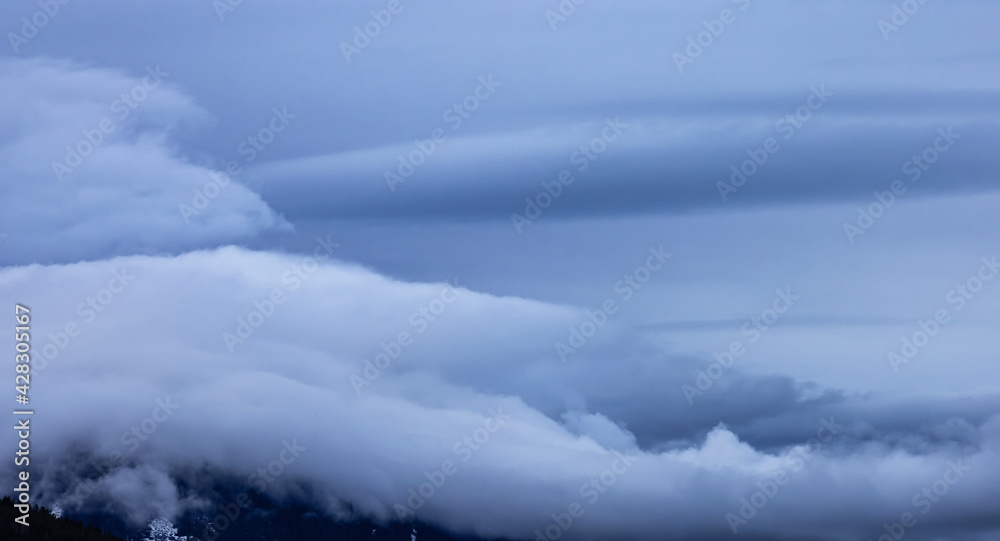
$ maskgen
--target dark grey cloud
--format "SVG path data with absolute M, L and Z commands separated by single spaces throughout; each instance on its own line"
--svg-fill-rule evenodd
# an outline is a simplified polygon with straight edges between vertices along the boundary
M 514 221 L 513 213 L 525 218 L 672 212 L 717 212 L 752 204 L 853 200 L 868 197 L 875 191 L 887 191 L 894 180 L 903 180 L 913 199 L 951 192 L 973 193 L 994 190 L 993 173 L 999 165 L 979 149 L 995 140 L 996 126 L 976 113 L 938 114 L 924 107 L 913 108 L 906 114 L 880 112 L 873 114 L 831 105 L 797 131 L 787 122 L 774 127 L 785 115 L 775 112 L 765 117 L 748 107 L 722 118 L 693 114 L 665 117 L 594 114 L 574 124 L 522 130 L 484 137 L 466 137 L 441 142 L 430 156 L 413 142 L 370 151 L 266 164 L 249 174 L 270 202 L 289 215 L 302 218 L 471 218 Z M 607 117 L 629 125 L 619 139 L 606 143 L 600 139 Z M 931 164 L 916 163 L 928 148 L 936 145 L 945 152 L 927 151 Z M 788 100 L 787 112 L 794 111 L 805 99 Z M 573 175 L 548 190 L 564 170 Z M 775 152 L 764 151 L 768 140 Z

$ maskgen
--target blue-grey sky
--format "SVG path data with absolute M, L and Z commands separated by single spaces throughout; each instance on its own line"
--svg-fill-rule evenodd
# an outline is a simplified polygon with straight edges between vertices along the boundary
M 390 520 L 429 471 L 459 454 L 459 470 L 413 516 L 457 534 L 533 540 L 576 500 L 586 511 L 559 534 L 568 539 L 723 539 L 734 534 L 752 539 L 876 539 L 907 510 L 918 517 L 907 538 L 986 540 L 1000 534 L 995 508 L 1000 468 L 1000 389 L 997 384 L 998 256 L 1000 65 L 996 2 L 717 0 L 709 2 L 599 2 L 243 2 L 77 2 L 0 7 L 0 177 L 0 300 L 31 304 L 42 369 L 35 380 L 47 499 L 79 512 L 100 504 L 136 522 L 213 510 L 218 503 L 189 489 L 194 469 L 206 465 L 244 478 L 294 437 L 310 449 L 267 493 L 277 501 L 304 503 L 329 516 Z M 73 502 L 74 451 L 103 456 L 121 447 L 119 435 L 168 394 L 183 407 L 118 470 L 100 477 L 93 500 Z M 641 457 L 591 503 L 579 486 L 611 467 L 615 451 Z M 512 416 L 466 461 L 453 447 L 501 408 Z M 917 496 L 957 463 L 972 467 L 926 510 Z M 763 482 L 786 469 L 790 479 L 749 518 L 739 512 Z M 366 361 L 399 347 L 387 368 L 366 371 Z M 809 439 L 833 424 L 837 434 L 810 449 Z M 263 321 L 241 337 L 240 322 L 258 311 Z M 134 498 L 142 486 L 158 487 L 150 497 Z M 274 290 L 284 299 L 263 315 Z M 81 333 L 62 341 L 69 322 Z M 801 469 L 787 466 L 805 452 Z

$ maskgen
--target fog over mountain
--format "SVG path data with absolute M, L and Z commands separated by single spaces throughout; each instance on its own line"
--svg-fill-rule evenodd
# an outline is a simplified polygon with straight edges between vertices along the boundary
M 1000 294 L 997 153 L 1000 94 L 995 3 L 722 0 L 715 2 L 408 2 L 103 2 L 97 5 L 44 1 L 0 7 L 6 42 L 0 58 L 0 301 L 30 309 L 30 392 L 9 389 L 12 409 L 31 409 L 30 465 L 0 461 L 1 495 L 17 496 L 20 471 L 30 470 L 30 500 L 125 538 L 257 539 L 680 540 L 1000 540 L 1000 393 L 996 335 Z M 24 436 L 0 431 L 0 449 L 13 455 Z M 16 353 L 17 334 L 2 332 L 1 347 Z

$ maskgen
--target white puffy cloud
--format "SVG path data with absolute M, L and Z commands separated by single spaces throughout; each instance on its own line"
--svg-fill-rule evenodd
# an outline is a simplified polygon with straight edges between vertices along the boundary
M 63 262 L 119 254 L 172 252 L 239 240 L 266 229 L 289 227 L 259 196 L 234 180 L 213 180 L 214 170 L 181 157 L 171 138 L 176 131 L 208 123 L 207 113 L 170 81 L 170 69 L 152 64 L 145 72 L 133 74 L 42 58 L 24 59 L 0 59 L 0 119 L 7 128 L 0 145 L 0 232 L 6 235 L 0 254 L 0 263 Z M 196 202 L 196 192 L 207 188 L 210 196 Z M 192 212 L 185 212 L 180 205 L 187 205 Z
M 740 531 L 825 536 L 835 540 L 875 534 L 880 524 L 914 508 L 913 495 L 943 477 L 950 459 L 972 467 L 924 519 L 928 531 L 956 519 L 985 520 L 990 512 L 983 496 L 995 492 L 1000 435 L 998 418 L 977 427 L 978 445 L 930 447 L 917 455 L 879 442 L 845 447 L 837 437 L 847 432 L 848 419 L 815 420 L 811 439 L 770 451 L 756 449 L 722 426 L 712 430 L 703 441 L 661 451 L 635 449 L 633 436 L 605 413 L 570 409 L 559 423 L 518 396 L 488 391 L 493 373 L 512 372 L 528 397 L 532 386 L 554 383 L 552 343 L 582 315 L 575 309 L 514 298 L 497 298 L 445 283 L 403 283 L 342 263 L 228 248 L 169 257 L 135 256 L 68 265 L 17 267 L 0 271 L 0 298 L 6 304 L 30 301 L 36 356 L 33 392 L 37 471 L 45 471 L 44 490 L 68 509 L 81 504 L 72 494 L 119 452 L 121 463 L 87 486 L 92 493 L 82 505 L 108 504 L 137 522 L 194 509 L 212 513 L 211 503 L 174 482 L 197 486 L 198 471 L 245 478 L 283 458 L 290 460 L 266 486 L 270 498 L 303 500 L 343 519 L 348 510 L 381 520 L 393 520 L 401 506 L 415 504 L 417 517 L 456 532 L 529 539 L 578 502 L 584 511 L 565 535 L 567 539 L 651 539 L 669 535 L 712 535 L 729 531 L 726 513 L 740 514 L 741 499 L 760 491 L 773 493 Z M 454 471 L 425 503 L 406 501 L 450 459 Z M 391 351 L 377 376 L 357 394 L 350 376 L 364 375 L 364 360 Z M 240 318 L 249 323 L 231 354 L 223 335 L 239 332 Z M 788 481 L 774 489 L 767 481 L 783 471 Z M 3 432 L 0 444 L 12 444 L 13 433 Z M 391 342 L 408 332 L 398 350 Z M 624 462 L 615 452 L 638 458 Z

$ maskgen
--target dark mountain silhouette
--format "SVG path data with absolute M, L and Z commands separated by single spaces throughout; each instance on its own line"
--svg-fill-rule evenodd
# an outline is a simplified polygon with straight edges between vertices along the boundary
M 417 541 L 485 541 L 478 537 L 455 536 L 423 523 L 391 523 L 383 526 L 367 520 L 337 521 L 305 504 L 292 502 L 276 503 L 266 496 L 246 490 L 246 484 L 215 478 L 197 489 L 198 496 L 217 502 L 210 510 L 190 512 L 172 521 L 179 538 L 186 536 L 189 541 L 411 541 L 415 534 Z M 3 527 L 14 533 L 15 541 L 53 540 L 68 541 L 141 541 L 149 535 L 149 526 L 138 527 L 125 521 L 122 515 L 104 507 L 86 512 L 72 511 L 72 520 L 55 518 L 45 508 L 33 507 L 30 528 L 11 528 L 15 517 L 12 500 L 7 496 L 2 503 Z M 232 505 L 240 494 L 249 494 L 250 505 L 240 508 L 237 518 L 222 520 L 223 510 L 228 508 L 231 513 L 237 509 Z M 182 491 L 191 496 L 195 490 L 181 482 Z M 223 527 L 220 532 L 210 527 L 213 522 Z M 0 539 L 7 539 L 6 530 L 0 528 Z
M 65 518 L 58 518 L 52 515 L 48 509 L 37 505 L 32 506 L 28 528 L 13 521 L 20 513 L 13 507 L 15 502 L 9 497 L 4 497 L 0 502 L 0 539 L 10 539 L 18 541 L 126 541 L 121 538 L 105 532 L 93 525 L 86 526 L 81 522 Z

